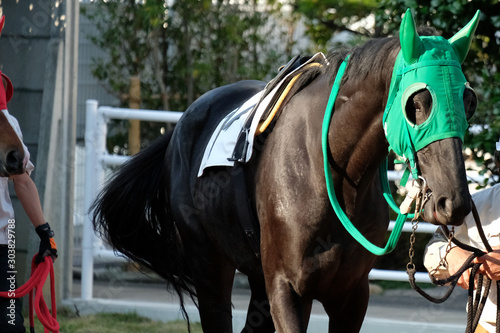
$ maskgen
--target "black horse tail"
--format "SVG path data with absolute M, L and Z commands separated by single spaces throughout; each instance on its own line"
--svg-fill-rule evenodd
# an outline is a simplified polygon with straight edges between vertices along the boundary
M 197 295 L 192 287 L 191 280 L 185 266 L 186 260 L 180 237 L 169 210 L 165 165 L 165 154 L 172 135 L 171 131 L 134 156 L 123 165 L 106 184 L 92 205 L 94 229 L 100 233 L 103 238 L 117 250 L 129 258 L 141 264 L 155 272 L 165 279 L 168 283 L 179 295 L 184 316 L 188 318 L 184 308 L 183 295 L 186 291 L 193 300 Z

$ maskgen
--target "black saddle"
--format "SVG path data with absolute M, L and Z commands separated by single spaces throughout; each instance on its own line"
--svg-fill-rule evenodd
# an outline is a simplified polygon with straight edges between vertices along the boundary
M 304 56 L 296 55 L 285 65 L 279 68 L 279 72 L 277 76 L 268 82 L 260 99 L 251 112 L 239 136 L 232 156 L 229 160 L 244 163 L 247 152 L 249 130 L 256 112 L 263 99 L 290 73 L 301 66 L 311 58 L 310 56 Z M 266 120 L 269 114 L 282 92 L 278 92 L 270 103 L 268 108 L 262 117 L 262 120 Z

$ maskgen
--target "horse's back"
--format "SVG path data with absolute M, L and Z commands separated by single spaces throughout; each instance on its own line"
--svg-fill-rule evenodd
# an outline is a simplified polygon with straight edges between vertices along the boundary
M 173 136 L 191 136 L 200 143 L 204 143 L 202 135 L 211 135 L 218 124 L 225 116 L 251 97 L 266 87 L 263 81 L 245 80 L 228 85 L 216 88 L 204 94 L 188 107 L 179 121 Z
M 176 126 L 171 143 L 172 149 L 172 153 L 180 154 L 190 158 L 188 165 L 184 165 L 184 167 L 194 168 L 199 167 L 204 149 L 216 127 L 225 116 L 251 97 L 266 87 L 263 81 L 245 80 L 232 84 L 216 88 L 204 94 L 200 97 L 186 110 Z

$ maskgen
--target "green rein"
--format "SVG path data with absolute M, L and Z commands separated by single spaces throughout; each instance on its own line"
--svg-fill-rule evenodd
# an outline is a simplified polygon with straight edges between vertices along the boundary
M 380 177 L 383 189 L 383 195 L 391 208 L 399 214 L 394 227 L 389 237 L 387 244 L 383 248 L 375 245 L 365 238 L 352 223 L 342 209 L 335 194 L 333 178 L 330 169 L 328 157 L 329 148 L 328 143 L 328 132 L 334 110 L 334 106 L 339 90 L 343 75 L 348 63 L 350 55 L 345 58 L 340 67 L 336 76 L 327 105 L 323 122 L 322 131 L 322 145 L 326 183 L 329 198 L 332 206 L 336 214 L 345 228 L 352 236 L 358 242 L 369 251 L 376 255 L 383 255 L 392 251 L 395 247 L 401 234 L 406 219 L 412 217 L 412 215 L 402 214 L 395 202 L 390 191 L 387 175 L 387 159 L 380 167 Z

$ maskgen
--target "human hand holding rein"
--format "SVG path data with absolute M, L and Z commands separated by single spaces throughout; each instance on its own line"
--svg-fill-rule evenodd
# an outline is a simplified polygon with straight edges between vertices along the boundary
M 35 230 L 40 238 L 40 242 L 39 251 L 35 261 L 37 263 L 41 263 L 46 256 L 51 256 L 53 261 L 58 257 L 57 250 L 57 246 L 54 239 L 54 233 L 50 227 L 51 226 L 47 223 L 39 226 L 35 228 Z
M 500 247 L 496 247 L 493 252 L 488 253 L 474 259 L 473 263 L 478 263 L 483 264 L 478 268 L 478 273 L 482 274 L 495 281 L 500 280 Z
M 446 260 L 448 264 L 447 268 L 450 275 L 455 274 L 461 267 L 471 254 L 471 252 L 465 250 L 459 247 L 454 247 L 447 253 Z M 469 289 L 469 281 L 470 277 L 471 269 L 467 269 L 460 277 L 456 284 L 464 289 Z

